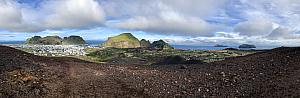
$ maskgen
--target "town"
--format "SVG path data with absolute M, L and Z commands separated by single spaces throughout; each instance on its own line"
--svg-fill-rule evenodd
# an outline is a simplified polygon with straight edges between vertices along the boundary
M 18 45 L 8 45 L 8 46 L 25 51 L 29 53 L 31 53 L 35 55 L 44 56 L 51 56 L 55 57 L 68 56 L 85 56 L 86 54 L 87 53 L 83 50 L 86 48 L 93 48 L 92 46 L 82 45 L 31 45 L 22 44 Z

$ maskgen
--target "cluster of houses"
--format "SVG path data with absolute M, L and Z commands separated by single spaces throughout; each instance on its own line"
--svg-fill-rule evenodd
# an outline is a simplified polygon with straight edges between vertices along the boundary
M 83 50 L 86 48 L 91 46 L 79 45 L 26 45 L 22 44 L 24 45 L 13 45 L 12 47 L 26 51 L 35 54 L 33 55 L 46 56 L 85 56 L 86 54 L 87 53 Z

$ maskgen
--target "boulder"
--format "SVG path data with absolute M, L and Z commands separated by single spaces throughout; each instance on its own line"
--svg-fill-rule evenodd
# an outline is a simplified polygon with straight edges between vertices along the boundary
M 177 64 L 184 64 L 186 61 L 186 59 L 180 56 L 176 55 L 174 56 L 168 56 L 164 58 L 164 59 L 160 62 L 156 64 L 162 65 Z
M 144 48 L 149 48 L 151 45 L 150 41 L 148 41 L 144 39 L 143 38 L 140 42 L 141 47 Z

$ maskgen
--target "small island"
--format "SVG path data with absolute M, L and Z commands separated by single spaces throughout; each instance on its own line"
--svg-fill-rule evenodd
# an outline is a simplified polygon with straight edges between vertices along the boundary
M 229 47 L 225 45 L 216 44 L 218 45 L 213 46 L 216 47 Z
M 238 47 L 240 48 L 256 48 L 256 46 L 254 45 L 247 44 L 243 44 Z

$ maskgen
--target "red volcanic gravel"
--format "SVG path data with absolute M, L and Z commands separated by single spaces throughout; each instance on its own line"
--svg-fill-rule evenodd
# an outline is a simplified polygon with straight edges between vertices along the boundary
M 59 58 L 35 56 L 9 47 L 0 46 L 0 97 L 17 97 L 21 98 L 28 97 L 32 98 L 39 97 L 55 97 L 59 98 L 74 97 L 158 97 L 272 97 L 300 97 L 300 48 L 279 48 L 242 57 L 230 58 L 222 61 L 199 65 L 171 65 L 149 66 L 128 65 L 102 64 L 93 63 L 71 58 Z

